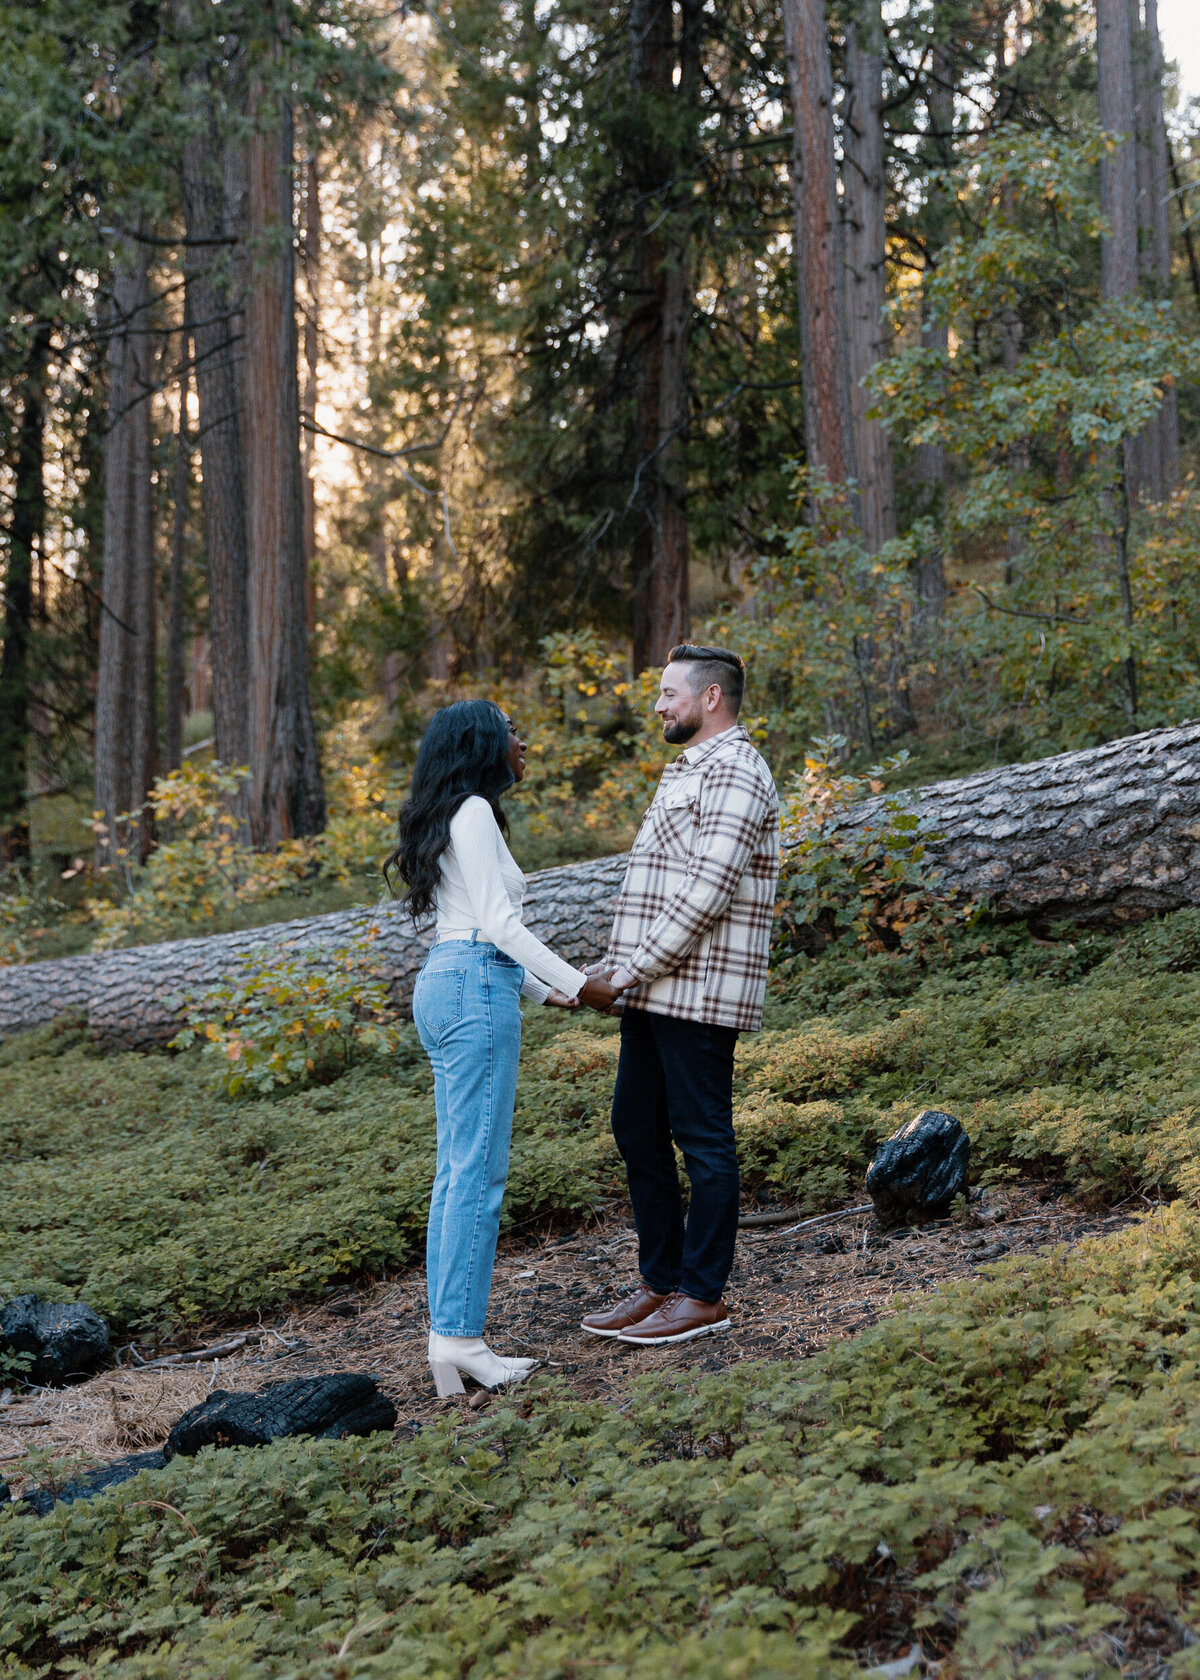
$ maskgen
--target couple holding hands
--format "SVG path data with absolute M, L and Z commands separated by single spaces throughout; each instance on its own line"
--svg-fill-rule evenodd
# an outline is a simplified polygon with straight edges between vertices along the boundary
M 778 863 L 778 804 L 772 776 L 738 719 L 744 684 L 744 662 L 728 650 L 684 644 L 671 650 L 655 708 L 667 743 L 685 748 L 667 768 L 631 850 L 605 961 L 577 971 L 529 932 L 521 921 L 525 879 L 505 845 L 501 794 L 524 775 L 525 747 L 510 719 L 491 701 L 454 702 L 436 714 L 418 752 L 410 795 L 399 814 L 400 847 L 389 862 L 407 884 L 403 904 L 418 919 L 436 916 L 436 937 L 414 990 L 413 1017 L 434 1070 L 438 1159 L 426 1236 L 430 1366 L 440 1396 L 461 1392 L 464 1374 L 490 1389 L 522 1380 L 537 1362 L 499 1357 L 482 1340 L 508 1165 L 520 1046 L 522 996 L 547 1006 L 621 1008 L 621 1048 L 611 1117 L 614 1136 L 624 1161 L 638 1239 L 640 1284 L 625 1300 L 582 1319 L 584 1332 L 657 1347 L 728 1327 L 723 1293 L 733 1262 L 739 1207 L 739 1178 L 732 1118 L 733 1058 L 738 1032 L 760 1027 Z M 685 1223 L 674 1145 L 682 1151 L 691 1190 Z

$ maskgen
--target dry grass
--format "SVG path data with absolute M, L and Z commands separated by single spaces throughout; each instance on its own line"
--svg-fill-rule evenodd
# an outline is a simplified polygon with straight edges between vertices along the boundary
M 1089 1212 L 1049 1187 L 1028 1183 L 992 1196 L 962 1220 L 895 1234 L 881 1233 L 872 1214 L 862 1214 L 806 1231 L 770 1228 L 741 1231 L 728 1295 L 733 1329 L 672 1348 L 638 1349 L 580 1332 L 580 1316 L 628 1292 L 636 1280 L 634 1232 L 618 1217 L 582 1231 L 508 1239 L 501 1245 L 494 1280 L 487 1335 L 499 1352 L 536 1355 L 582 1396 L 620 1399 L 634 1375 L 665 1367 L 717 1372 L 743 1360 L 801 1359 L 891 1313 L 896 1295 L 925 1292 L 997 1258 L 1113 1231 L 1143 1206 L 1140 1200 L 1123 1211 Z M 402 1423 L 421 1424 L 443 1407 L 465 1402 L 436 1400 L 423 1355 L 427 1326 L 423 1268 L 415 1268 L 372 1287 L 337 1289 L 322 1306 L 279 1317 L 229 1357 L 213 1362 L 150 1371 L 125 1365 L 61 1391 L 41 1390 L 0 1409 L 0 1471 L 19 1492 L 21 1460 L 29 1446 L 47 1450 L 55 1458 L 110 1458 L 160 1445 L 176 1418 L 215 1388 L 255 1390 L 273 1381 L 338 1369 L 373 1373 L 397 1406 Z M 215 1344 L 231 1326 L 213 1323 L 206 1339 Z M 466 1404 L 486 1404 L 488 1396 L 476 1393 Z

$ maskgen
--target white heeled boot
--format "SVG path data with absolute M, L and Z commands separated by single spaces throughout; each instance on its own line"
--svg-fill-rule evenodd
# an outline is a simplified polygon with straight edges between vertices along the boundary
M 444 1397 L 465 1392 L 462 1381 L 462 1375 L 468 1375 L 483 1387 L 493 1389 L 518 1383 L 528 1376 L 540 1361 L 529 1359 L 505 1359 L 495 1354 L 481 1338 L 450 1337 L 442 1336 L 430 1330 L 428 1346 L 428 1357 L 438 1396 Z

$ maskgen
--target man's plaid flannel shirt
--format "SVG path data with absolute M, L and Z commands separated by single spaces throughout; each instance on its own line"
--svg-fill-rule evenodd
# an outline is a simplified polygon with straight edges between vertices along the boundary
M 772 775 L 740 724 L 685 752 L 667 768 L 633 845 L 617 906 L 606 960 L 621 965 L 641 983 L 625 993 L 626 1007 L 746 1030 L 760 1028 L 779 858 L 779 810 Z

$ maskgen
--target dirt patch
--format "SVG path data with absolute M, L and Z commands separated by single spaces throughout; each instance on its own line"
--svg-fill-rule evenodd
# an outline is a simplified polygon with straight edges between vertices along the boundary
M 799 1229 L 784 1226 L 742 1230 L 728 1296 L 733 1328 L 673 1348 L 639 1349 L 581 1333 L 579 1318 L 629 1292 L 636 1282 L 636 1238 L 619 1216 L 583 1230 L 505 1239 L 497 1257 L 487 1337 L 500 1353 L 536 1355 L 582 1397 L 621 1398 L 635 1375 L 663 1368 L 719 1372 L 743 1360 L 801 1359 L 891 1314 L 895 1295 L 926 1292 L 1002 1257 L 1114 1232 L 1148 1205 L 1138 1197 L 1116 1210 L 1088 1212 L 1047 1185 L 1026 1183 L 976 1204 L 965 1220 L 885 1234 L 868 1212 Z M 338 1369 L 372 1373 L 396 1404 L 402 1426 L 424 1423 L 447 1406 L 488 1403 L 482 1392 L 457 1401 L 437 1401 L 425 1361 L 427 1323 L 423 1267 L 371 1286 L 336 1290 L 322 1305 L 253 1325 L 212 1324 L 199 1342 L 206 1346 L 248 1338 L 222 1357 L 151 1370 L 134 1363 L 152 1352 L 135 1344 L 118 1349 L 121 1366 L 72 1387 L 17 1396 L 0 1410 L 0 1474 L 20 1490 L 22 1461 L 31 1447 L 68 1459 L 83 1454 L 102 1460 L 160 1445 L 174 1421 L 213 1388 L 255 1390 L 272 1381 Z

